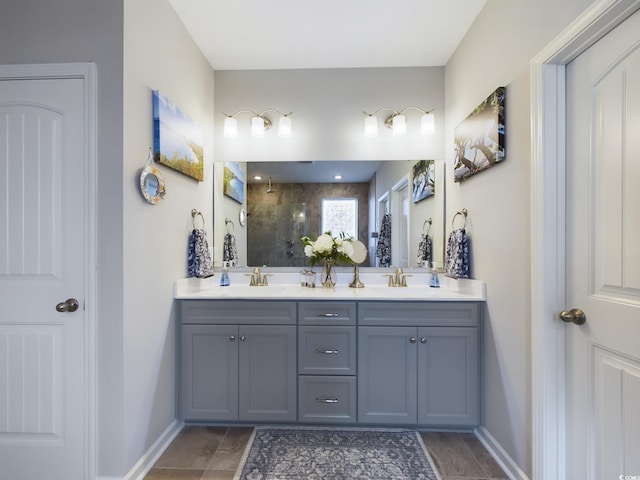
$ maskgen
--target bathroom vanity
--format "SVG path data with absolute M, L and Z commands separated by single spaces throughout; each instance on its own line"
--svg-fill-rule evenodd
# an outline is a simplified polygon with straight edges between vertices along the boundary
M 345 287 L 309 289 L 295 285 L 245 286 L 218 287 L 212 280 L 186 279 L 176 283 L 178 416 L 186 422 L 246 422 L 383 425 L 438 427 L 471 427 L 480 423 L 480 383 L 483 283 L 466 280 L 465 287 L 430 289 L 425 285 L 406 288 L 390 288 L 380 285 L 357 289 Z

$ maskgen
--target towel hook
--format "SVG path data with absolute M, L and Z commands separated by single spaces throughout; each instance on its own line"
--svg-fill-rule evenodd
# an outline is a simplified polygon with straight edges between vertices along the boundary
M 196 228 L 196 216 L 200 216 L 202 220 L 202 227 L 204 230 L 205 226 L 205 222 L 204 217 L 201 212 L 195 209 L 192 209 L 191 213 L 193 225 L 193 229 L 195 230 Z
M 225 224 L 227 232 L 227 233 L 231 233 L 234 232 L 235 231 L 235 227 L 234 222 L 227 218 L 225 218 Z M 233 227 L 231 232 L 229 230 L 229 223 Z
M 432 218 L 428 218 L 423 224 L 423 233 L 425 233 L 428 235 L 429 232 L 432 225 Z M 425 227 L 428 223 L 428 227 L 426 232 L 424 231 Z
M 452 219 L 452 229 L 455 229 L 454 224 L 455 220 L 458 215 L 462 215 L 464 218 L 464 223 L 462 227 L 462 229 L 466 229 L 466 224 L 468 212 L 467 208 L 463 208 L 454 215 Z

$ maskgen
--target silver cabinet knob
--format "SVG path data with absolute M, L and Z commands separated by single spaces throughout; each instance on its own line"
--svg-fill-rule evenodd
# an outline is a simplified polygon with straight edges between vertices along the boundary
M 415 337 L 411 337 L 409 341 L 411 342 L 409 343 L 415 344 L 417 340 L 416 339 Z
M 243 334 L 240 338 L 240 339 L 243 343 L 246 339 L 246 338 Z
M 69 313 L 77 311 L 79 307 L 79 301 L 73 298 L 70 298 L 63 302 L 58 303 L 56 306 L 56 311 L 61 312 L 59 313 L 67 312 Z
M 422 344 L 426 344 L 427 343 L 427 339 L 423 337 L 420 340 L 420 341 Z
M 231 342 L 235 341 L 235 336 L 233 335 L 232 334 L 229 338 L 229 339 Z

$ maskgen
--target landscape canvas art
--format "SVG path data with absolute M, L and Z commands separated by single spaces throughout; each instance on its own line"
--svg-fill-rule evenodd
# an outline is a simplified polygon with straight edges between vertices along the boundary
M 455 146 L 454 180 L 459 182 L 500 162 L 505 159 L 505 87 L 499 87 L 472 112 L 455 130 L 454 136 Z
M 233 199 L 240 203 L 244 203 L 244 172 L 242 166 L 237 162 L 224 162 L 223 185 L 223 194 Z
M 435 194 L 435 160 L 419 160 L 413 167 L 413 202 L 415 203 L 432 196 Z
M 153 91 L 154 155 L 155 161 L 174 169 L 199 181 L 204 181 L 204 130 L 164 95 L 157 91 Z

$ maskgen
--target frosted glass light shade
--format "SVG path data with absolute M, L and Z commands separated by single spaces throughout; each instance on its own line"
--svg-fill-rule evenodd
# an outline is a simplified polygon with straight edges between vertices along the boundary
M 237 119 L 230 117 L 226 117 L 224 123 L 224 136 L 227 138 L 237 138 L 238 133 L 237 124 Z
M 251 118 L 251 136 L 259 138 L 264 137 L 265 133 L 264 121 L 262 117 L 256 116 Z
M 292 136 L 292 125 L 291 118 L 287 116 L 282 116 L 279 121 L 278 136 L 287 138 Z
M 378 126 L 377 117 L 373 115 L 365 117 L 364 136 L 368 138 L 376 137 L 378 134 Z
M 420 131 L 420 135 L 431 135 L 435 133 L 435 119 L 433 113 L 426 113 L 421 116 Z
M 406 119 L 405 115 L 398 114 L 393 117 L 392 126 L 393 136 L 403 136 L 407 134 Z

